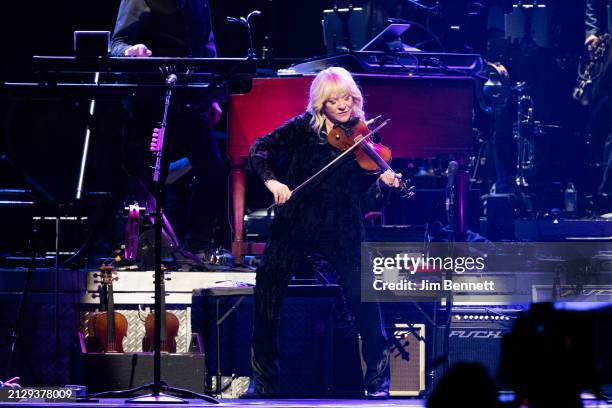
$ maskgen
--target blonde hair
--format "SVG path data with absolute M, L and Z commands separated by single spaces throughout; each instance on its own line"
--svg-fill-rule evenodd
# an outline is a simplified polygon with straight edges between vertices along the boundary
M 307 110 L 312 116 L 310 123 L 312 129 L 319 135 L 324 125 L 326 117 L 324 113 L 324 107 L 327 100 L 334 94 L 338 96 L 346 94 L 350 95 L 353 100 L 352 116 L 364 119 L 363 104 L 363 97 L 361 91 L 350 74 L 346 69 L 339 67 L 330 67 L 318 73 L 312 82 L 310 88 L 310 95 Z

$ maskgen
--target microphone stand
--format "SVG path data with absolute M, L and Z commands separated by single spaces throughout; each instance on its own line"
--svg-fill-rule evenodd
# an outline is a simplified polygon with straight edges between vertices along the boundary
M 458 162 L 452 161 L 448 165 L 447 171 L 447 175 L 446 198 L 445 196 L 446 203 L 447 221 L 453 230 L 454 232 L 455 212 L 455 180 L 458 168 Z M 453 237 L 449 237 L 453 240 Z
M 248 48 L 247 53 L 247 58 L 252 59 L 257 58 L 253 47 L 253 43 L 252 32 L 250 24 L 250 19 L 254 16 L 260 16 L 261 12 L 258 10 L 254 10 L 245 17 L 247 18 L 243 17 L 238 18 L 227 16 L 226 21 L 240 24 L 246 27 L 247 33 Z
M 430 393 L 436 383 L 438 375 L 438 366 L 441 365 L 444 372 L 450 366 L 450 357 L 449 359 L 451 323 L 453 299 L 452 291 L 448 291 L 443 297 L 445 298 L 445 320 L 442 326 L 444 329 L 444 335 L 442 343 L 441 357 L 438 357 L 438 315 L 437 317 L 438 306 L 434 306 L 433 321 L 434 330 L 433 339 L 433 351 L 432 368 L 430 372 Z M 445 193 L 445 203 L 448 226 L 448 244 L 449 256 L 453 257 L 455 253 L 456 233 L 458 229 L 461 232 L 460 222 L 457 217 L 456 205 L 457 201 L 456 193 L 457 175 L 459 167 L 457 161 L 452 161 L 448 163 L 447 174 L 447 183 Z M 452 275 L 448 270 L 443 278 L 451 281 Z
M 154 283 L 155 287 L 154 322 L 154 374 L 153 382 L 133 389 L 120 391 L 111 391 L 88 395 L 87 399 L 111 396 L 124 396 L 148 389 L 152 393 L 128 399 L 124 403 L 164 404 L 189 403 L 185 398 L 193 398 L 202 399 L 210 403 L 219 404 L 217 400 L 209 396 L 187 390 L 169 386 L 161 378 L 161 319 L 166 317 L 162 315 L 161 299 L 166 294 L 162 292 L 162 279 L 164 279 L 161 262 L 162 258 L 162 234 L 163 212 L 162 204 L 163 186 L 163 180 L 161 180 L 161 170 L 163 154 L 164 136 L 167 123 L 167 117 L 171 100 L 172 90 L 178 78 L 175 74 L 169 74 L 165 80 L 166 88 L 163 117 L 155 150 L 156 162 L 153 174 L 153 192 L 155 200 L 154 234 L 155 240 L 155 268 Z M 181 397 L 166 394 L 161 391 L 171 392 Z
M 450 228 L 448 236 L 449 240 L 448 246 L 451 258 L 455 256 L 455 252 L 456 235 L 459 224 L 457 217 L 456 204 L 456 184 L 458 169 L 458 163 L 454 161 L 450 161 L 448 166 L 447 173 L 447 214 Z M 450 342 L 451 322 L 453 298 L 452 290 L 446 293 L 445 300 L 445 318 L 443 348 L 444 362 L 443 366 L 444 370 L 448 370 L 450 363 Z M 446 271 L 445 279 L 451 279 L 452 275 L 450 271 Z

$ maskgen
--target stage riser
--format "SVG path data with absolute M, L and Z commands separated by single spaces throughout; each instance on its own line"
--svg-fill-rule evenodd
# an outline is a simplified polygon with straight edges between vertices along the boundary
M 80 354 L 73 357 L 73 371 L 72 382 L 87 386 L 88 393 L 107 391 L 123 390 L 147 384 L 153 382 L 153 353 L 124 353 L 109 354 L 93 353 L 91 354 Z M 205 363 L 203 354 L 162 354 L 160 367 L 163 380 L 172 386 L 201 393 L 205 392 Z

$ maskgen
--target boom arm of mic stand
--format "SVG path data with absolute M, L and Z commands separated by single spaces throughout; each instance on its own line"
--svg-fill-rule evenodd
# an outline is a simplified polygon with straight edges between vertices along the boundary
M 435 6 L 429 7 L 427 6 L 422 4 L 415 0 L 405 0 L 405 2 L 417 9 L 433 15 L 440 15 L 440 6 L 438 2 L 437 1 Z

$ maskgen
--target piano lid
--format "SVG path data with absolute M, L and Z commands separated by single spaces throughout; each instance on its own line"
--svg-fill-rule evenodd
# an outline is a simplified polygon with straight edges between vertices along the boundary
M 484 65 L 482 57 L 476 54 L 433 53 L 429 52 L 392 52 L 370 51 L 354 51 L 327 56 L 312 58 L 290 67 L 286 72 L 292 72 L 300 74 L 315 73 L 332 66 L 338 66 L 343 67 L 353 73 L 374 74 L 432 75 L 463 76 L 474 76 L 480 72 Z

